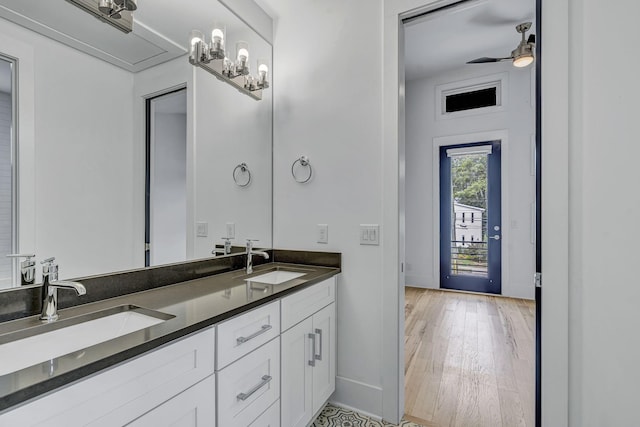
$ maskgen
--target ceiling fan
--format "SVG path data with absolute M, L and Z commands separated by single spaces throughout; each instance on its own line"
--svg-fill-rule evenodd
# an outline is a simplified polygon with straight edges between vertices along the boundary
M 485 57 L 477 58 L 466 63 L 469 64 L 474 64 L 498 62 L 512 60 L 515 67 L 525 67 L 532 63 L 534 59 L 535 43 L 535 35 L 531 33 L 526 40 L 526 32 L 531 28 L 532 22 L 525 22 L 516 26 L 516 31 L 522 35 L 521 43 L 512 51 L 510 56 L 501 58 Z

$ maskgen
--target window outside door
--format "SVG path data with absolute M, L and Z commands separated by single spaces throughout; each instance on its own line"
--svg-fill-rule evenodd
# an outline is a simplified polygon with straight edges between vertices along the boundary
M 501 159 L 500 140 L 467 144 L 440 147 L 440 288 L 498 294 L 501 294 L 501 235 Z

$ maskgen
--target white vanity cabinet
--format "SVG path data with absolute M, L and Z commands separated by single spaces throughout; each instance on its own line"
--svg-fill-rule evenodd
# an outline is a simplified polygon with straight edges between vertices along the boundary
M 98 426 L 103 427 L 124 426 L 145 427 L 149 426 L 212 427 L 291 427 L 308 425 L 334 391 L 336 371 L 336 329 L 335 292 L 336 276 L 265 304 L 104 371 L 50 393 L 0 415 L 0 427 L 48 426 L 52 427 Z
M 126 425 L 136 420 L 153 410 L 166 415 L 162 419 L 172 418 L 181 420 L 182 406 L 171 400 L 201 381 L 207 379 L 199 389 L 208 391 L 208 395 L 200 397 L 199 406 L 209 405 L 212 411 L 202 416 L 198 425 L 215 425 L 215 388 L 210 386 L 214 380 L 215 328 L 208 328 L 96 375 L 80 381 L 0 415 L 0 427 L 44 426 L 52 427 L 97 426 L 109 427 Z
M 281 334 L 282 352 L 282 371 L 281 416 L 282 426 L 293 427 L 306 427 L 312 418 L 324 405 L 335 389 L 336 363 L 336 323 L 335 300 L 335 278 L 332 278 L 282 299 L 283 326 L 285 322 L 285 315 L 289 320 L 287 324 L 301 320 Z M 301 310 L 301 307 L 312 307 L 311 311 Z
M 216 408 L 214 404 L 215 388 L 215 376 L 213 375 L 186 390 L 137 419 L 126 425 L 130 427 L 170 426 L 174 427 L 210 427 L 215 425 Z
M 259 417 L 276 403 L 280 396 L 280 300 L 276 300 L 220 323 L 217 327 L 217 372 L 219 393 L 217 397 L 218 419 L 218 427 L 244 427 L 255 424 Z

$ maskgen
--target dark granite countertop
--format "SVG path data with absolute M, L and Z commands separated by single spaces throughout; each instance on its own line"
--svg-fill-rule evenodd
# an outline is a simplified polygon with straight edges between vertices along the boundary
M 63 322 L 67 319 L 121 306 L 132 305 L 161 312 L 175 317 L 139 331 L 39 364 L 0 377 L 0 413 L 14 406 L 158 347 L 166 343 L 217 323 L 258 306 L 331 277 L 339 273 L 341 268 L 275 262 L 256 266 L 252 275 L 246 275 L 242 269 L 139 292 L 59 310 L 60 318 L 57 322 Z M 304 276 L 276 285 L 254 284 L 248 283 L 244 279 L 262 274 L 279 267 L 284 267 L 306 273 Z M 42 325 L 36 315 L 6 322 L 0 324 L 0 343 L 8 341 L 7 334 Z

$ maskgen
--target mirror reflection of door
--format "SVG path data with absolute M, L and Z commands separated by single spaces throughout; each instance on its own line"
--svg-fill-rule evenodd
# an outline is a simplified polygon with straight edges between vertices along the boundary
M 501 294 L 501 255 L 501 153 L 499 141 L 440 147 L 440 284 L 442 288 L 489 293 Z
M 186 145 L 187 132 L 186 125 L 186 88 L 162 95 L 147 99 L 146 106 L 147 126 L 146 205 L 145 246 L 145 266 L 151 266 L 186 261 L 187 194 Z
M 14 99 L 13 72 L 14 66 L 13 62 L 0 56 L 0 289 L 8 287 L 18 282 L 16 263 L 19 262 L 5 256 L 16 251 L 17 234 L 16 197 L 16 155 L 14 135 Z

